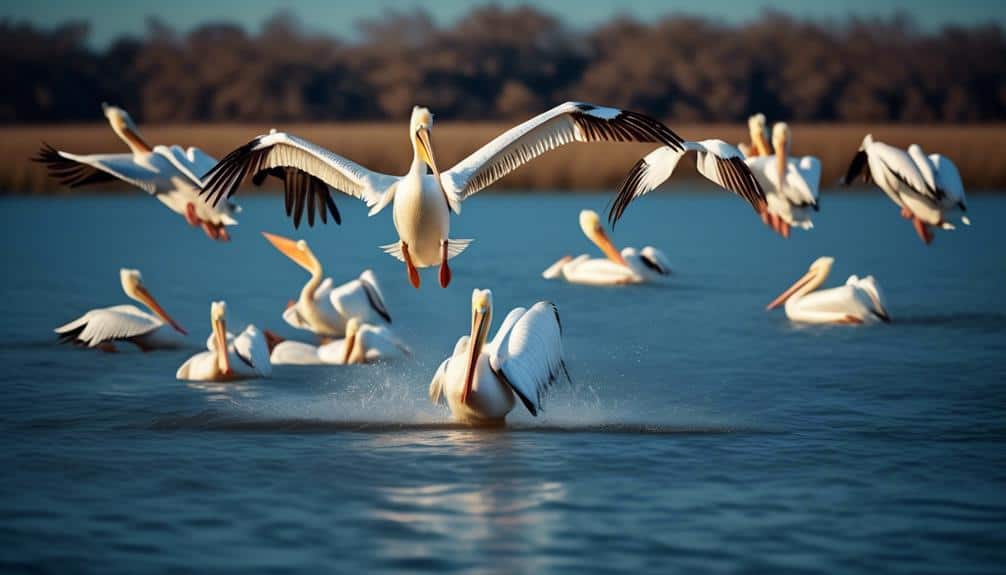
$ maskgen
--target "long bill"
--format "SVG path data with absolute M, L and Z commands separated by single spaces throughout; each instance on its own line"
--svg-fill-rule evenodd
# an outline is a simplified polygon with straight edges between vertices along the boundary
M 784 141 L 783 144 L 777 147 L 775 153 L 776 157 L 777 189 L 780 194 L 782 194 L 786 175 L 788 161 Z
M 222 318 L 213 321 L 213 330 L 216 343 L 215 343 L 217 358 L 217 365 L 220 372 L 226 376 L 231 374 L 228 353 L 226 337 L 226 327 L 225 320 Z
M 357 329 L 356 322 L 351 320 L 347 325 L 347 329 L 343 343 L 344 352 L 343 353 L 343 365 L 348 365 L 350 362 L 354 348 L 357 344 Z
M 172 318 L 167 313 L 151 294 L 142 285 L 136 287 L 136 293 L 139 299 L 152 311 L 160 318 L 167 323 L 174 329 L 183 335 L 187 335 L 187 331 Z
M 472 329 L 469 343 L 468 358 L 464 379 L 464 383 L 461 396 L 461 402 L 467 404 L 473 383 L 475 373 L 487 333 L 490 315 L 484 309 L 475 309 L 473 315 Z
M 305 244 L 280 236 L 266 232 L 262 232 L 263 236 L 279 251 L 293 261 L 314 275 L 318 270 L 317 260 L 313 258 L 310 251 Z
M 628 265 L 623 256 L 615 246 L 605 231 L 603 229 L 598 231 L 595 240 L 596 244 L 609 259 L 623 266 L 628 266 Z
M 817 276 L 814 271 L 809 271 L 770 303 L 766 306 L 766 310 L 771 310 L 782 304 Z

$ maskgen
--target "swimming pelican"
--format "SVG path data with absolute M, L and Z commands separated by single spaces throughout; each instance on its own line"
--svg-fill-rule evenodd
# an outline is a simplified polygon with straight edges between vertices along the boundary
M 765 309 L 770 310 L 785 302 L 785 312 L 788 318 L 796 322 L 815 323 L 860 324 L 879 320 L 885 322 L 890 321 L 879 286 L 872 275 L 861 279 L 855 275 L 850 276 L 844 286 L 814 292 L 827 279 L 834 261 L 833 257 L 821 257 L 814 261 L 806 274 L 768 305 Z
M 141 189 L 155 197 L 175 213 L 183 216 L 190 225 L 201 227 L 209 238 L 226 241 L 230 238 L 225 226 L 237 225 L 234 215 L 238 209 L 228 201 L 213 207 L 199 198 L 202 177 L 217 161 L 195 146 L 184 149 L 179 146 L 151 146 L 140 134 L 134 122 L 126 111 L 118 107 L 103 104 L 103 111 L 113 130 L 129 147 L 131 153 L 78 155 L 57 150 L 46 143 L 33 161 L 45 164 L 51 177 L 70 187 L 76 187 L 119 180 Z
M 346 337 L 317 346 L 302 342 L 272 337 L 277 342 L 270 355 L 271 362 L 275 365 L 315 365 L 330 364 L 339 365 L 373 363 L 383 360 L 392 360 L 410 356 L 412 352 L 387 327 L 362 324 L 356 318 L 352 318 L 346 323 Z
M 821 165 L 818 158 L 811 156 L 791 157 L 791 133 L 788 124 L 780 122 L 775 124 L 772 131 L 772 143 L 775 151 L 774 155 L 759 155 L 745 160 L 766 193 L 767 209 L 763 214 L 764 222 L 785 237 L 789 237 L 791 225 L 804 229 L 811 229 L 813 225 L 810 212 L 818 210 L 819 185 L 821 174 Z
M 964 188 L 959 172 L 951 160 L 939 154 L 926 155 L 920 146 L 913 144 L 906 151 L 875 140 L 868 133 L 852 161 L 843 182 L 847 186 L 861 174 L 864 182 L 873 180 L 901 210 L 902 217 L 912 221 L 913 227 L 922 241 L 928 245 L 933 239 L 932 227 L 937 227 L 952 231 L 956 227 L 947 221 L 947 217 L 958 212 L 963 223 L 968 226 L 971 222 L 965 214 L 966 208 Z
M 541 409 L 543 396 L 561 373 L 570 380 L 563 358 L 561 336 L 562 330 L 557 308 L 549 302 L 540 301 L 528 309 L 518 307 L 509 312 L 491 342 L 485 343 L 491 325 L 493 308 L 491 291 L 475 289 L 472 296 L 472 320 L 471 335 L 459 338 L 452 355 L 442 362 L 431 381 L 429 395 L 434 404 L 446 402 L 455 420 L 473 424 L 502 424 L 515 403 L 514 396 L 518 397 L 531 414 L 536 416 Z
M 226 331 L 226 304 L 222 301 L 211 302 L 211 319 L 212 333 L 207 343 L 208 350 L 194 355 L 181 365 L 176 373 L 177 380 L 200 381 L 231 381 L 243 379 L 268 378 L 271 374 L 271 366 L 268 345 L 264 336 L 254 325 L 248 325 L 242 333 L 236 337 Z
M 91 310 L 75 320 L 55 329 L 61 343 L 73 343 L 110 352 L 116 351 L 114 341 L 125 341 L 135 345 L 144 351 L 177 347 L 184 343 L 182 338 L 176 334 L 187 335 L 186 331 L 172 319 L 143 285 L 141 273 L 137 270 L 122 268 L 120 272 L 120 280 L 123 291 L 129 298 L 144 304 L 153 314 L 145 312 L 133 305 L 121 305 Z
M 609 223 L 613 225 L 619 220 L 630 203 L 651 191 L 669 179 L 682 157 L 689 152 L 696 153 L 696 166 L 699 173 L 720 187 L 731 191 L 745 199 L 759 215 L 766 211 L 766 198 L 761 186 L 744 161 L 744 156 L 738 149 L 720 140 L 704 140 L 698 142 L 686 141 L 677 149 L 666 146 L 657 149 L 638 161 L 620 185 L 618 193 L 611 206 L 608 216 Z
M 450 212 L 460 214 L 461 202 L 526 163 L 551 150 L 572 142 L 625 141 L 662 143 L 673 150 L 681 149 L 683 141 L 660 122 L 634 112 L 582 103 L 567 102 L 508 130 L 444 173 L 439 171 L 431 140 L 433 116 L 427 108 L 413 108 L 408 134 L 413 148 L 413 158 L 409 171 L 402 177 L 375 172 L 294 135 L 277 132 L 260 136 L 230 153 L 207 174 L 203 191 L 215 203 L 235 193 L 245 176 L 276 167 L 292 168 L 319 178 L 333 188 L 364 201 L 373 216 L 392 202 L 395 227 L 399 240 L 383 247 L 385 252 L 404 262 L 410 283 L 417 289 L 421 283 L 417 268 L 440 265 L 439 284 L 445 288 L 452 278 L 448 260 L 462 253 L 472 240 L 449 238 Z M 292 185 L 288 182 L 286 190 L 287 203 L 322 206 L 330 192 L 326 189 Z M 427 166 L 434 172 L 427 175 Z
M 323 279 L 323 268 L 305 240 L 296 241 L 272 234 L 263 232 L 266 239 L 282 253 L 309 272 L 312 276 L 302 289 L 297 301 L 289 306 L 283 315 L 284 320 L 293 327 L 310 331 L 323 338 L 344 336 L 348 319 L 355 318 L 366 324 L 379 326 L 391 323 L 391 317 L 387 309 L 375 275 L 371 270 L 366 270 L 356 279 L 334 288 L 330 277 Z
M 607 257 L 591 259 L 587 254 L 577 257 L 565 256 L 546 269 L 542 275 L 545 279 L 563 279 L 572 283 L 591 285 L 620 285 L 660 280 L 671 274 L 667 259 L 662 252 L 651 246 L 644 247 L 641 251 L 628 247 L 618 252 L 603 227 L 597 213 L 591 210 L 581 210 L 579 219 L 581 230 Z
M 764 114 L 759 113 L 749 117 L 748 122 L 749 134 L 751 139 L 751 143 L 742 143 L 737 146 L 746 158 L 750 158 L 773 155 L 770 146 L 769 148 L 767 133 L 767 121 Z

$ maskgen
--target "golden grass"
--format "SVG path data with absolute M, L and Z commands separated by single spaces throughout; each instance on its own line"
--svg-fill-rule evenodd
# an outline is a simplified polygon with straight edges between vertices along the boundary
M 823 186 L 833 185 L 843 173 L 864 134 L 870 131 L 878 139 L 900 147 L 916 142 L 928 151 L 942 153 L 955 160 L 969 189 L 1006 187 L 1006 125 L 949 126 L 853 125 L 793 125 L 794 153 L 817 155 L 824 165 Z M 113 153 L 127 150 L 105 123 L 89 125 L 16 126 L 0 127 L 0 193 L 55 193 L 69 191 L 50 179 L 40 165 L 28 161 L 44 140 L 60 149 L 77 153 Z M 497 182 L 494 189 L 613 189 L 637 159 L 652 149 L 652 145 L 606 144 L 589 146 L 573 145 L 546 155 Z M 275 126 L 323 145 L 368 167 L 389 173 L 404 173 L 412 157 L 404 124 L 368 123 L 286 125 Z M 274 126 L 261 125 L 148 125 L 140 127 L 148 142 L 196 146 L 218 157 Z M 509 126 L 495 123 L 438 123 L 433 133 L 438 163 L 446 169 Z M 720 138 L 733 143 L 747 138 L 744 125 L 670 125 L 683 137 L 693 139 Z M 680 177 L 695 177 L 693 162 L 682 162 Z M 105 190 L 121 190 L 123 186 L 105 186 Z

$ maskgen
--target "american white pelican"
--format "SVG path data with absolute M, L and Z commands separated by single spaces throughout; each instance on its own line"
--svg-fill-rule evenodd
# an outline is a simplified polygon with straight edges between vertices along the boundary
M 543 395 L 561 373 L 570 378 L 563 359 L 561 336 L 562 330 L 557 308 L 549 302 L 538 302 L 529 309 L 515 307 L 506 317 L 490 343 L 485 343 L 491 325 L 493 308 L 491 291 L 475 289 L 472 298 L 472 333 L 459 339 L 452 354 L 441 363 L 431 382 L 428 394 L 434 403 L 446 402 L 455 420 L 473 424 L 501 424 L 515 403 L 514 396 L 518 397 L 532 415 L 537 415 L 542 406 Z
M 267 342 L 262 333 L 253 325 L 248 325 L 243 332 L 236 337 L 226 331 L 226 303 L 221 301 L 211 303 L 211 319 L 212 333 L 207 343 L 208 350 L 194 355 L 181 365 L 175 374 L 178 380 L 199 381 L 232 381 L 242 379 L 269 378 L 271 374 L 270 355 Z
M 744 161 L 744 156 L 738 149 L 720 140 L 704 140 L 699 142 L 685 141 L 679 148 L 665 147 L 658 148 L 637 162 L 621 184 L 618 193 L 611 206 L 608 216 L 609 221 L 613 226 L 633 200 L 648 193 L 670 178 L 679 162 L 686 153 L 695 152 L 697 169 L 700 174 L 719 186 L 731 191 L 745 199 L 759 215 L 766 210 L 765 194 L 760 184 Z
M 591 210 L 581 210 L 579 218 L 580 226 L 583 232 L 607 257 L 593 259 L 586 255 L 577 257 L 565 256 L 545 270 L 542 275 L 546 279 L 563 279 L 572 283 L 592 285 L 620 285 L 661 280 L 671 273 L 669 263 L 663 253 L 651 246 L 644 247 L 641 251 L 628 247 L 618 252 L 603 227 L 597 213 Z
M 75 320 L 55 329 L 61 343 L 73 343 L 110 352 L 115 351 L 114 341 L 125 341 L 135 345 L 144 351 L 181 346 L 185 341 L 177 334 L 186 335 L 186 331 L 172 319 L 143 285 L 139 270 L 122 268 L 120 272 L 120 281 L 124 292 L 129 298 L 144 304 L 153 314 L 145 312 L 133 305 L 121 305 L 91 310 Z
M 373 363 L 384 360 L 392 360 L 410 356 L 412 351 L 394 335 L 388 327 L 362 324 L 354 317 L 347 322 L 345 338 L 333 340 L 320 346 L 292 340 L 284 340 L 273 335 L 275 343 L 270 356 L 271 362 L 275 365 L 315 365 L 330 364 L 339 365 Z
M 141 189 L 155 197 L 175 213 L 183 216 L 190 225 L 202 227 L 207 236 L 215 240 L 229 240 L 229 235 L 225 227 L 238 224 L 234 217 L 237 208 L 228 201 L 213 207 L 199 198 L 202 175 L 215 165 L 216 160 L 194 146 L 184 149 L 176 145 L 151 147 L 141 135 L 127 112 L 120 108 L 103 104 L 103 111 L 113 130 L 129 147 L 131 153 L 79 155 L 60 151 L 45 143 L 34 161 L 47 165 L 50 176 L 64 184 L 74 187 L 119 180 Z
M 408 134 L 414 153 L 409 171 L 403 176 L 393 176 L 372 171 L 319 146 L 290 134 L 274 133 L 260 136 L 230 153 L 208 173 L 205 179 L 204 192 L 214 203 L 232 195 L 246 176 L 277 167 L 291 168 L 319 178 L 335 189 L 365 201 L 372 216 L 392 202 L 395 227 L 399 240 L 382 247 L 386 252 L 404 262 L 409 280 L 417 289 L 421 283 L 417 268 L 440 265 L 439 284 L 445 288 L 452 278 L 448 260 L 462 252 L 472 240 L 449 238 L 450 212 L 460 213 L 461 202 L 521 166 L 546 152 L 572 142 L 627 141 L 661 143 L 675 150 L 681 149 L 683 141 L 660 122 L 634 112 L 582 103 L 567 102 L 508 130 L 442 174 L 437 165 L 431 139 L 433 116 L 427 108 L 413 108 Z M 326 188 L 292 185 L 288 180 L 286 191 L 288 203 L 322 206 L 329 194 Z M 434 172 L 427 175 L 427 166 Z
M 767 133 L 767 121 L 764 114 L 759 113 L 749 117 L 748 122 L 749 134 L 751 139 L 751 143 L 742 143 L 737 146 L 746 158 L 752 158 L 762 156 L 768 156 L 772 154 L 771 148 L 769 147 Z
M 963 224 L 969 225 L 970 221 L 964 213 L 966 209 L 964 187 L 956 166 L 945 156 L 934 154 L 927 156 L 918 145 L 912 144 L 906 151 L 875 140 L 869 133 L 864 139 L 842 182 L 847 185 L 861 175 L 865 183 L 872 179 L 901 209 L 902 216 L 912 221 L 915 231 L 926 245 L 934 239 L 931 228 L 938 227 L 948 230 L 955 229 L 954 225 L 947 221 L 948 216 L 959 212 Z
M 309 272 L 311 276 L 295 302 L 287 308 L 283 315 L 284 320 L 293 327 L 310 331 L 323 338 L 340 337 L 345 334 L 347 321 L 353 317 L 373 327 L 391 323 L 391 317 L 386 307 L 376 277 L 371 270 L 366 270 L 356 279 L 333 288 L 331 277 L 323 279 L 323 268 L 304 239 L 296 241 L 272 234 L 263 232 L 267 240 L 282 253 Z
M 759 155 L 745 160 L 766 193 L 767 209 L 763 214 L 764 222 L 785 237 L 789 237 L 791 225 L 807 230 L 812 228 L 811 211 L 818 211 L 819 186 L 821 174 L 821 165 L 819 159 L 813 156 L 791 157 L 791 133 L 787 123 L 775 123 L 772 132 L 772 143 L 775 151 L 774 155 Z
M 844 286 L 814 292 L 827 279 L 834 261 L 833 257 L 821 257 L 814 261 L 806 274 L 768 305 L 765 309 L 770 310 L 785 302 L 785 311 L 788 318 L 796 322 L 815 323 L 861 324 L 877 321 L 890 322 L 879 286 L 872 275 L 861 279 L 855 275 L 850 276 Z

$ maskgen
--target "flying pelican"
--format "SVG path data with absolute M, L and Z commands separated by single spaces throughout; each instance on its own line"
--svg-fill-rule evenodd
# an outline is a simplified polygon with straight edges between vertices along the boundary
M 475 289 L 472 296 L 472 320 L 471 335 L 459 338 L 452 355 L 442 362 L 431 381 L 429 395 L 434 404 L 446 402 L 455 420 L 469 424 L 501 425 L 514 404 L 516 395 L 532 415 L 536 416 L 542 406 L 542 396 L 562 373 L 570 380 L 563 357 L 561 338 L 562 330 L 557 308 L 549 302 L 540 301 L 528 309 L 518 307 L 509 312 L 491 342 L 485 343 L 492 320 L 492 291 Z
M 362 324 L 355 318 L 351 318 L 346 325 L 346 334 L 344 338 L 334 340 L 320 346 L 297 341 L 283 339 L 268 333 L 276 343 L 271 352 L 270 358 L 273 365 L 316 365 L 329 364 L 342 365 L 372 363 L 383 360 L 397 359 L 411 355 L 411 351 L 387 327 Z
M 591 210 L 581 210 L 579 218 L 580 226 L 583 232 L 607 257 L 592 259 L 585 254 L 578 257 L 565 256 L 546 269 L 542 275 L 545 279 L 564 279 L 572 283 L 592 285 L 619 285 L 661 280 L 670 274 L 670 266 L 664 254 L 651 246 L 644 247 L 641 251 L 628 247 L 618 252 L 604 229 L 597 213 Z
M 817 211 L 821 170 L 820 161 L 814 156 L 790 157 L 791 141 L 790 127 L 785 123 L 775 123 L 772 132 L 772 141 L 775 155 L 761 155 L 746 158 L 746 162 L 766 193 L 767 201 L 767 209 L 763 214 L 764 222 L 785 237 L 789 237 L 791 225 L 807 230 L 813 227 L 810 211 Z
M 968 226 L 971 222 L 965 214 L 966 208 L 964 188 L 959 172 L 951 160 L 939 154 L 926 155 L 920 146 L 913 144 L 906 151 L 875 140 L 868 133 L 852 161 L 843 182 L 847 186 L 861 174 L 864 182 L 873 180 L 901 210 L 902 217 L 912 221 L 913 227 L 922 241 L 928 245 L 933 239 L 932 227 L 939 227 L 948 231 L 956 228 L 946 220 L 948 216 L 958 212 L 963 223 Z
M 773 155 L 770 146 L 769 148 L 767 133 L 767 121 L 764 114 L 759 113 L 749 117 L 748 122 L 749 134 L 751 139 L 751 143 L 742 143 L 737 146 L 746 158 L 750 158 Z
M 209 238 L 226 241 L 230 238 L 226 228 L 238 223 L 233 217 L 238 209 L 228 201 L 216 206 L 211 206 L 199 199 L 200 177 L 215 165 L 216 160 L 194 146 L 184 149 L 179 146 L 151 146 L 140 134 L 134 122 L 126 111 L 118 107 L 102 104 L 104 113 L 113 130 L 129 147 L 131 153 L 79 155 L 57 150 L 48 144 L 44 144 L 38 155 L 32 160 L 45 164 L 51 177 L 70 187 L 76 187 L 119 180 L 141 189 L 155 197 L 175 213 L 183 216 L 190 225 L 201 227 Z
M 347 319 L 356 318 L 367 324 L 379 326 L 391 323 L 391 317 L 385 305 L 376 277 L 371 270 L 366 270 L 356 279 L 334 288 L 330 277 L 323 279 L 323 268 L 304 239 L 296 241 L 273 234 L 262 232 L 266 239 L 282 253 L 309 272 L 312 276 L 302 289 L 298 298 L 283 314 L 284 320 L 293 327 L 310 331 L 323 338 L 340 337 L 345 336 Z
M 198 381 L 231 381 L 243 379 L 268 378 L 271 374 L 271 367 L 268 345 L 264 336 L 254 325 L 248 325 L 242 333 L 236 337 L 226 331 L 226 304 L 222 301 L 211 302 L 211 319 L 212 333 L 207 343 L 208 351 L 201 352 L 191 357 L 179 367 L 176 373 L 177 380 Z
M 860 324 L 879 320 L 885 322 L 890 321 L 879 286 L 872 275 L 861 279 L 855 275 L 850 276 L 844 286 L 814 292 L 827 279 L 834 261 L 833 257 L 821 257 L 813 262 L 808 272 L 767 306 L 768 311 L 785 302 L 785 311 L 788 318 L 796 322 L 815 323 Z
M 619 220 L 630 203 L 635 199 L 648 193 L 670 178 L 682 157 L 689 152 L 695 152 L 697 172 L 717 185 L 733 192 L 746 200 L 759 215 L 766 211 L 766 196 L 760 184 L 744 161 L 744 156 L 738 149 L 721 140 L 704 140 L 698 142 L 684 141 L 679 148 L 665 146 L 655 150 L 636 163 L 621 184 L 618 193 L 611 206 L 608 216 L 609 223 L 613 225 Z
M 661 143 L 673 150 L 682 150 L 683 140 L 658 121 L 634 112 L 582 103 L 567 102 L 508 130 L 442 174 L 437 165 L 431 139 L 433 116 L 427 108 L 413 107 L 408 133 L 413 149 L 413 158 L 409 171 L 402 177 L 375 172 L 294 135 L 278 132 L 260 136 L 230 153 L 208 173 L 205 179 L 204 193 L 215 203 L 235 193 L 245 176 L 276 167 L 292 168 L 319 178 L 333 188 L 364 201 L 374 215 L 392 202 L 395 227 L 400 239 L 383 247 L 384 251 L 404 262 L 410 283 L 417 289 L 421 283 L 417 268 L 440 265 L 439 284 L 445 288 L 452 278 L 448 260 L 462 253 L 472 240 L 449 238 L 450 211 L 459 214 L 462 201 L 546 152 L 572 142 L 625 141 Z M 321 206 L 330 192 L 327 188 L 310 188 L 288 183 L 286 189 L 287 203 Z
M 123 291 L 129 298 L 144 304 L 153 314 L 145 312 L 133 305 L 121 305 L 91 310 L 73 321 L 55 329 L 61 343 L 73 343 L 110 352 L 116 351 L 114 341 L 126 341 L 135 345 L 144 351 L 177 347 L 183 344 L 182 338 L 175 333 L 186 335 L 186 331 L 168 315 L 143 284 L 141 274 L 138 270 L 122 268 L 120 272 L 120 280 Z M 170 331 L 167 326 L 171 327 L 175 332 Z

